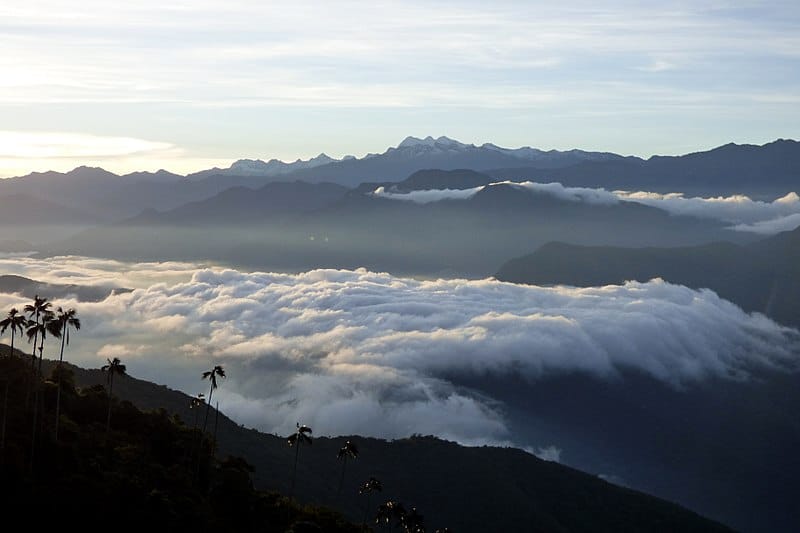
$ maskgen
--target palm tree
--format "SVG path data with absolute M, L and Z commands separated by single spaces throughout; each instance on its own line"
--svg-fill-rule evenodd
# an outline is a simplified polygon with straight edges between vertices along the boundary
M 28 325 L 35 327 L 34 331 L 34 335 L 29 335 L 28 338 L 29 343 L 33 338 L 32 364 L 31 368 L 32 374 L 35 368 L 36 352 L 36 344 L 37 346 L 39 319 L 42 314 L 50 312 L 49 310 L 52 304 L 49 303 L 46 298 L 40 298 L 37 294 L 35 296 L 33 304 L 27 304 L 24 308 L 24 312 L 28 314 L 28 318 L 34 323 Z
M 57 310 L 55 322 L 60 330 L 61 341 L 61 346 L 59 362 L 57 367 L 58 381 L 56 409 L 55 437 L 56 443 L 58 440 L 58 436 L 60 412 L 60 401 L 62 380 L 61 369 L 63 361 L 64 347 L 69 344 L 70 332 L 70 327 L 80 331 L 81 324 L 80 320 L 75 309 L 71 308 L 65 311 L 60 306 Z
M 291 500 L 293 496 L 293 492 L 295 484 L 297 464 L 298 464 L 299 450 L 302 444 L 312 445 L 312 429 L 308 426 L 299 424 L 299 421 L 296 425 L 296 431 L 287 438 L 287 442 L 290 447 L 295 447 L 295 457 L 292 480 L 289 493 L 289 499 Z
M 202 379 L 209 379 L 210 383 L 210 391 L 206 405 L 206 410 L 202 432 L 204 435 L 206 430 L 213 392 L 218 387 L 217 382 L 217 376 L 223 378 L 227 377 L 222 366 L 216 365 L 211 370 L 203 372 Z
M 16 308 L 12 308 L 8 313 L 6 318 L 0 321 L 0 335 L 4 334 L 7 329 L 11 328 L 11 339 L 9 357 L 13 356 L 14 352 L 15 336 L 16 332 L 23 333 L 28 321 Z M 6 378 L 4 392 L 3 414 L 0 432 L 0 450 L 3 450 L 5 446 L 5 438 L 7 417 L 8 397 L 10 380 Z
M 197 429 L 198 417 L 198 410 L 205 402 L 203 393 L 198 393 L 195 397 L 191 397 L 189 405 L 190 410 L 194 410 L 194 417 L 193 430 Z
M 399 525 L 403 523 L 406 512 L 402 503 L 392 500 L 388 500 L 379 506 L 375 521 L 377 525 L 382 522 L 388 525 L 391 532 L 393 525 L 393 520 Z
M 374 492 L 382 492 L 382 485 L 380 481 L 374 477 L 370 477 L 361 487 L 359 490 L 359 494 L 367 494 L 367 504 L 365 508 L 361 529 L 365 529 L 367 516 L 370 509 L 371 494 Z
M 33 339 L 34 347 L 33 358 L 36 359 L 36 348 L 37 338 L 39 343 L 38 350 L 39 352 L 38 375 L 41 376 L 42 363 L 43 359 L 43 347 L 48 333 L 57 338 L 61 338 L 61 328 L 59 323 L 57 322 L 55 314 L 49 310 L 43 310 L 37 317 L 35 321 L 29 321 L 26 335 L 29 342 Z
M 119 358 L 116 357 L 112 359 L 107 359 L 107 364 L 100 368 L 102 371 L 107 373 L 107 381 L 109 388 L 108 394 L 109 398 L 109 402 L 106 429 L 106 439 L 107 441 L 110 428 L 111 416 L 112 411 L 113 391 L 114 375 L 118 373 L 121 377 L 126 375 L 126 366 L 122 364 Z
M 11 328 L 11 342 L 9 355 L 13 355 L 15 340 L 15 335 L 17 331 L 21 334 L 23 333 L 28 321 L 16 308 L 12 308 L 8 313 L 6 318 L 0 321 L 0 335 L 4 334 L 7 329 Z
M 338 501 L 344 481 L 347 462 L 349 458 L 355 459 L 358 457 L 359 453 L 357 446 L 351 441 L 347 440 L 337 453 L 337 459 L 343 461 L 342 471 L 339 485 L 337 493 L 337 501 Z
M 36 339 L 38 338 L 39 344 L 38 348 L 39 354 L 38 376 L 40 377 L 43 357 L 43 348 L 48 332 L 52 335 L 57 338 L 61 337 L 61 332 L 56 322 L 54 313 L 48 309 L 50 304 L 43 299 L 36 299 L 40 302 L 44 302 L 35 314 L 36 318 L 32 326 L 30 320 L 26 335 L 29 341 L 33 338 L 34 348 L 33 362 L 35 362 Z M 33 412 L 33 425 L 31 445 L 31 455 L 30 466 L 32 471 L 34 463 L 35 441 L 39 409 L 39 393 L 40 385 L 38 382 L 35 388 Z M 32 384 L 34 380 L 32 375 Z
M 406 533 L 425 533 L 424 520 L 424 516 L 418 513 L 416 507 L 412 507 L 402 518 L 401 523 Z

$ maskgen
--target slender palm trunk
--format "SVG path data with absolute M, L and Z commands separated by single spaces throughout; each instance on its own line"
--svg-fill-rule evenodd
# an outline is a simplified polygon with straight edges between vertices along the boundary
M 8 397 L 10 380 L 7 378 L 5 385 L 3 409 L 2 425 L 0 431 L 0 450 L 5 450 L 5 445 L 6 428 L 7 418 Z M 13 357 L 14 352 L 15 330 L 12 323 L 11 345 L 9 357 Z
M 109 370 L 110 373 L 109 378 L 109 401 L 107 417 L 106 432 L 106 441 L 108 441 L 108 437 L 110 429 L 111 418 L 113 399 L 113 388 L 114 374 L 113 370 Z
M 287 525 L 290 521 L 291 517 L 291 505 L 293 498 L 294 489 L 295 485 L 296 473 L 299 455 L 299 450 L 301 443 L 298 434 L 298 439 L 295 443 L 296 449 L 293 471 L 292 479 L 291 483 L 288 497 L 287 510 Z
M 368 490 L 367 495 L 368 499 L 367 500 L 367 505 L 366 505 L 363 517 L 361 529 L 364 530 L 366 529 L 366 525 L 367 517 L 370 507 L 371 501 L 371 496 L 372 492 Z
M 40 339 L 39 353 L 38 370 L 38 374 L 41 378 L 42 374 L 42 370 L 43 352 L 43 345 L 45 340 L 45 336 L 43 332 Z
M 5 446 L 6 427 L 7 415 L 8 402 L 9 386 L 10 380 L 6 378 L 5 384 L 4 397 L 3 408 L 2 427 L 0 430 L 0 452 L 4 452 Z M 4 462 L 4 460 L 0 460 L 0 464 Z
M 38 311 L 35 317 L 35 322 L 36 328 L 34 331 L 33 346 L 31 354 L 31 372 L 29 378 L 28 389 L 26 395 L 26 399 L 25 403 L 27 408 L 29 406 L 30 398 L 34 382 L 33 378 L 35 373 L 36 353 L 36 348 L 38 340 Z
M 289 494 L 289 500 L 291 501 L 293 497 L 293 493 L 295 485 L 296 473 L 299 455 L 299 451 L 301 443 L 299 437 L 295 444 L 296 448 L 296 452 L 293 470 L 292 482 L 291 482 Z
M 67 325 L 65 321 L 62 333 L 62 339 L 59 362 L 57 366 L 58 381 L 57 390 L 57 396 L 55 418 L 55 441 L 58 442 L 58 434 L 60 422 L 60 401 L 62 381 L 61 371 L 62 367 Z
M 32 361 L 31 372 L 33 373 L 35 370 L 36 354 L 36 350 L 38 339 L 38 329 L 39 321 L 38 323 L 39 316 L 38 311 L 35 316 L 35 323 L 36 329 L 34 330 L 34 334 L 32 354 Z
M 213 434 L 212 453 L 212 458 L 216 450 L 217 444 L 217 436 L 218 422 L 219 416 L 218 401 L 215 407 L 215 417 Z
M 209 414 L 214 387 L 212 382 L 210 389 L 204 421 L 202 430 L 202 434 L 205 434 L 206 431 Z
M 33 378 L 35 388 L 34 393 L 33 419 L 30 458 L 30 471 L 33 472 L 34 468 L 37 427 L 39 416 L 41 381 L 40 383 L 41 369 L 41 359 L 43 350 L 44 334 L 42 334 L 39 346 L 39 352 L 40 356 L 38 372 Z M 35 355 L 36 347 L 34 342 L 34 357 L 33 362 L 35 363 L 36 360 Z
M 343 463 L 342 472 L 340 477 L 340 481 L 337 492 L 336 501 L 338 502 L 340 498 L 342 488 L 345 477 L 346 465 L 347 465 L 348 457 L 346 454 L 343 459 Z
M 210 389 L 202 430 L 199 437 L 197 445 L 197 477 L 199 480 L 200 474 L 201 460 L 202 444 L 206 431 L 209 414 L 210 407 L 213 394 L 214 387 L 212 382 Z
M 36 393 L 34 399 L 35 403 L 34 408 L 34 420 L 39 420 L 39 424 L 41 425 L 43 431 L 44 423 L 44 418 L 45 414 L 44 409 L 44 396 L 42 393 L 41 381 L 43 380 L 42 368 L 43 352 L 43 347 L 45 339 L 45 335 L 43 331 L 40 337 L 39 353 L 38 376 L 40 381 L 36 386 Z M 41 410 L 41 416 L 36 412 Z
M 35 385 L 36 386 L 34 397 L 33 417 L 32 432 L 30 455 L 30 471 L 33 472 L 34 466 L 36 435 L 38 413 L 39 393 L 39 385 L 38 381 Z

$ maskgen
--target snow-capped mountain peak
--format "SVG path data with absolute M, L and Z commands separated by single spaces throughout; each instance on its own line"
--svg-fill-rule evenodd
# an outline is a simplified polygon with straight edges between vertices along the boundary
M 431 148 L 442 147 L 450 149 L 457 148 L 459 149 L 468 147 L 468 145 L 447 137 L 446 136 L 442 136 L 435 138 L 428 136 L 423 139 L 411 136 L 404 139 L 396 148 L 400 149 L 418 147 L 429 147 Z

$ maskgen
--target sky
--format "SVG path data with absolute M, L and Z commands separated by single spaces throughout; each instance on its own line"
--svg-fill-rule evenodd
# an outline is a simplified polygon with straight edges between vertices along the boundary
M 86 163 L 118 172 L 164 168 L 180 173 L 229 164 L 237 158 L 305 159 L 323 152 L 335 157 L 382 152 L 407 136 L 446 135 L 467 143 L 564 149 L 604 150 L 643 156 L 685 153 L 732 142 L 761 144 L 779 138 L 800 138 L 800 3 L 793 1 L 610 1 L 604 2 L 470 1 L 346 1 L 140 0 L 133 2 L 34 0 L 4 0 L 0 6 L 0 178 L 51 169 L 67 170 Z

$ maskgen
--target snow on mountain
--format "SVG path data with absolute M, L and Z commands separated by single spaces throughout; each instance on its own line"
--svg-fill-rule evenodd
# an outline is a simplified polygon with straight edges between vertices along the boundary
M 354 180 L 385 178 L 388 174 L 401 176 L 422 168 L 476 168 L 480 169 L 514 167 L 530 165 L 538 165 L 544 168 L 555 168 L 584 161 L 594 161 L 622 158 L 615 154 L 575 150 L 563 151 L 553 150 L 545 151 L 526 146 L 519 148 L 504 148 L 491 143 L 481 145 L 467 144 L 445 136 L 427 136 L 423 138 L 408 136 L 395 147 L 390 147 L 381 153 L 370 153 L 362 157 L 346 156 L 340 159 L 332 158 L 323 153 L 311 159 L 286 162 L 276 159 L 265 161 L 258 159 L 240 159 L 226 169 L 215 168 L 189 175 L 189 179 L 198 179 L 215 175 L 247 177 L 277 177 L 330 164 L 345 163 L 341 170 Z M 364 176 L 358 176 L 357 164 L 373 161 L 365 167 Z M 325 172 L 328 180 L 336 181 L 335 171 Z M 398 172 L 386 171 L 392 168 Z
M 312 168 L 337 161 L 339 161 L 323 153 L 309 160 L 305 160 L 298 159 L 290 164 L 277 159 L 272 159 L 267 162 L 259 159 L 241 159 L 234 162 L 224 173 L 243 176 L 270 176 L 284 174 L 295 170 Z

